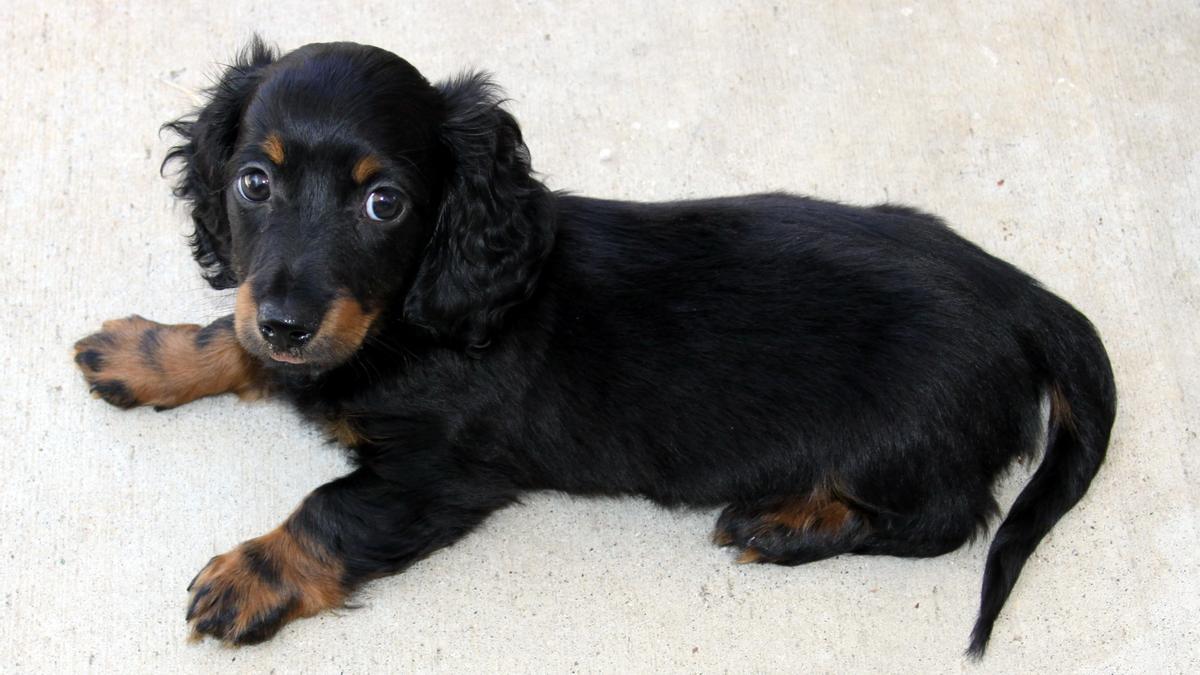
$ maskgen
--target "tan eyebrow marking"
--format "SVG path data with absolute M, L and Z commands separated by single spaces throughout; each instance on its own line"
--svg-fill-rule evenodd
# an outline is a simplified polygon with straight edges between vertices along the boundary
M 264 153 L 277 165 L 283 166 L 284 161 L 284 153 L 283 144 L 278 134 L 272 133 L 265 138 L 260 146 Z
M 355 165 L 352 172 L 352 176 L 355 182 L 360 185 L 364 183 L 382 168 L 382 164 L 378 158 L 372 155 L 368 155 L 361 158 Z

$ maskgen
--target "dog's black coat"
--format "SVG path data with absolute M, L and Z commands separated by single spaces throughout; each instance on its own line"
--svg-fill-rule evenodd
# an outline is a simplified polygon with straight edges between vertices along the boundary
M 172 155 L 186 166 L 178 193 L 193 205 L 195 255 L 215 287 L 231 287 L 254 278 L 256 298 L 278 293 L 316 313 L 335 285 L 381 311 L 360 349 L 347 361 L 315 368 L 266 362 L 273 385 L 315 420 L 349 420 L 357 435 L 352 452 L 360 468 L 313 493 L 296 522 L 344 561 L 347 587 L 396 570 L 460 537 L 526 490 L 551 489 L 583 494 L 638 494 L 668 505 L 728 505 L 720 523 L 727 543 L 757 551 L 763 560 L 793 565 L 845 552 L 929 557 L 960 547 L 996 512 L 992 483 L 1017 457 L 1034 453 L 1047 432 L 1046 456 L 996 534 L 989 553 L 972 652 L 981 655 L 994 621 L 1026 558 L 1049 529 L 1083 495 L 1104 456 L 1116 405 L 1106 351 L 1086 318 L 1024 274 L 959 237 L 933 216 L 895 205 L 860 208 L 781 194 L 657 204 L 605 201 L 549 192 L 533 177 L 519 129 L 485 77 L 467 76 L 433 87 L 403 61 L 382 50 L 343 43 L 305 46 L 280 60 L 257 43 L 225 75 L 197 119 L 172 125 L 186 140 Z M 384 158 L 387 174 L 411 202 L 408 217 L 392 228 L 366 232 L 348 209 L 355 187 L 310 177 L 362 151 Z M 289 191 L 267 216 L 238 202 L 229 186 L 264 134 L 274 130 L 300 142 L 273 181 Z M 820 532 L 763 528 L 760 521 L 786 499 L 820 493 L 853 513 Z M 279 268 L 291 275 L 291 290 L 267 287 Z M 1051 395 L 1051 428 L 1045 430 L 1040 407 Z

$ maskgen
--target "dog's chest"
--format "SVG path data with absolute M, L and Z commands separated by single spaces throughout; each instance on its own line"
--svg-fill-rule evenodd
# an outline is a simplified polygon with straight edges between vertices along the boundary
M 323 423 L 323 429 L 330 440 L 342 446 L 353 449 L 364 444 L 367 440 L 357 425 L 346 415 L 327 417 Z

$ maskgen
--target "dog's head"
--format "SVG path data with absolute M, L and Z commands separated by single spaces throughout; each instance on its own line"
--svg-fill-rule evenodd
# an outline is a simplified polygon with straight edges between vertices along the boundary
M 238 288 L 235 318 L 238 337 L 248 351 L 268 362 L 321 371 L 348 360 L 383 322 L 407 322 L 454 347 L 486 345 L 509 309 L 529 296 L 554 239 L 543 186 L 531 175 L 528 154 L 515 119 L 501 108 L 499 91 L 482 75 L 468 75 L 433 86 L 406 61 L 383 49 L 347 43 L 312 44 L 279 58 L 256 39 L 223 74 L 197 116 L 167 125 L 184 139 L 166 158 L 184 163 L 176 194 L 190 202 L 195 228 L 191 241 L 195 257 L 213 288 Z

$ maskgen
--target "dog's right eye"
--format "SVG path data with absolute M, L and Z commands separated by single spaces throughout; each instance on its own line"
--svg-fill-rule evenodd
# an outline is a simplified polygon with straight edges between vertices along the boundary
M 260 169 L 252 168 L 242 173 L 239 177 L 237 183 L 239 193 L 246 200 L 254 202 L 262 202 L 270 197 L 270 181 L 266 173 Z

